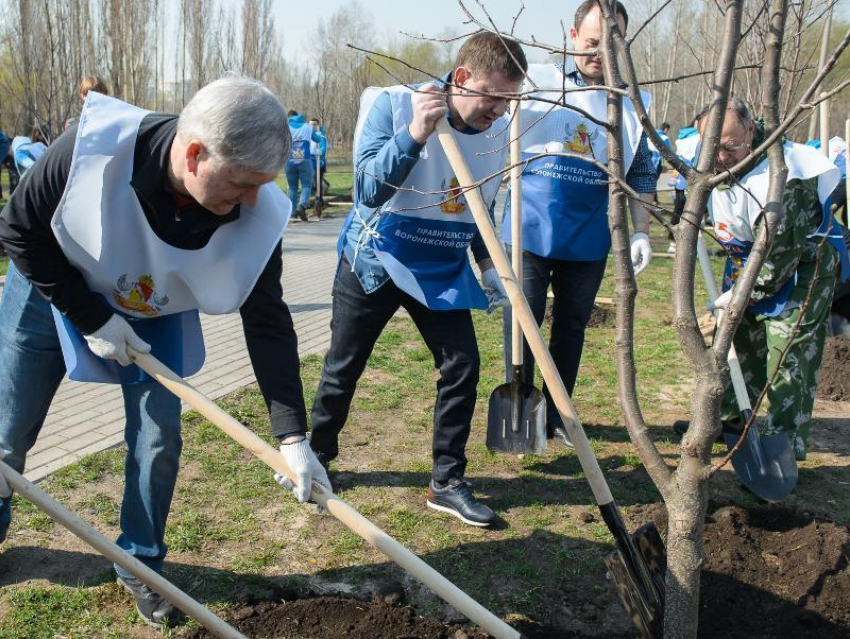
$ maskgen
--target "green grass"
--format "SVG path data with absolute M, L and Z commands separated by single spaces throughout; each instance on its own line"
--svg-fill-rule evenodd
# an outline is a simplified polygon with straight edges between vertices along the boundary
M 377 343 L 358 387 L 349 421 L 341 436 L 341 455 L 334 465 L 342 485 L 341 498 L 497 614 L 530 619 L 571 631 L 572 617 L 550 602 L 563 600 L 566 586 L 592 594 L 627 631 L 629 627 L 606 576 L 603 562 L 613 539 L 600 518 L 574 451 L 552 447 L 542 455 L 515 456 L 492 453 L 484 444 L 489 393 L 504 381 L 501 314 L 473 313 L 482 366 L 466 469 L 476 491 L 505 521 L 490 532 L 472 528 L 425 508 L 425 489 L 431 469 L 431 431 L 437 378 L 432 358 L 411 320 L 401 315 L 391 320 Z M 238 605 L 238 592 L 270 597 L 282 582 L 307 591 L 316 580 L 344 584 L 355 594 L 383 579 L 404 580 L 404 575 L 376 550 L 328 514 L 298 504 L 272 480 L 272 471 L 198 414 L 184 415 L 184 447 L 181 472 L 166 532 L 171 578 L 217 610 Z M 638 390 L 650 431 L 669 460 L 679 454 L 669 430 L 671 412 L 688 412 L 690 370 L 680 350 L 669 307 L 673 260 L 657 257 L 638 280 L 635 356 L 638 366 Z M 574 401 L 614 495 L 625 510 L 660 499 L 627 435 L 617 400 L 614 326 L 589 329 Z M 0 637 L 135 636 L 143 629 L 126 596 L 112 583 L 81 588 L 25 583 L 0 588 Z M 107 534 L 115 535 L 123 480 L 124 452 L 113 450 L 91 456 L 43 481 L 42 487 Z M 847 467 L 819 463 L 815 456 L 801 467 L 801 483 L 793 498 L 799 505 L 816 504 L 841 522 L 850 523 Z M 62 529 L 17 495 L 9 544 L 63 549 Z M 219 402 L 225 410 L 273 445 L 266 407 L 255 386 L 233 394 Z M 322 357 L 309 355 L 300 362 L 306 405 L 311 406 L 321 373 Z M 419 613 L 440 613 L 440 603 L 406 580 Z M 746 506 L 755 504 L 722 472 L 714 485 Z M 666 240 L 655 225 L 652 236 L 657 249 L 666 249 Z M 610 267 L 600 295 L 613 296 Z M 339 193 L 351 184 L 347 182 L 328 174 Z M 716 445 L 713 453 L 725 453 L 725 446 Z
M 10 588 L 5 597 L 8 609 L 0 622 L 0 638 L 6 639 L 37 638 L 50 639 L 61 636 L 77 636 L 120 637 L 122 633 L 111 630 L 112 620 L 103 613 L 103 606 L 116 595 L 117 585 L 108 587 L 92 588 L 49 587 L 27 588 Z

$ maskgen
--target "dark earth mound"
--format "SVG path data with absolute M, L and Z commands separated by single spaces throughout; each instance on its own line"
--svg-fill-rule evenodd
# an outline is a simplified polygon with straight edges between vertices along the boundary
M 614 327 L 616 320 L 614 307 L 609 305 L 601 304 L 594 304 L 587 327 L 590 328 L 607 328 Z M 544 319 L 545 323 L 551 323 L 552 319 L 552 299 L 548 299 Z
M 850 401 L 850 338 L 843 336 L 827 338 L 824 348 L 819 384 L 817 392 L 818 397 L 834 401 Z
M 850 637 L 850 529 L 783 506 L 759 506 L 746 510 L 737 505 L 711 504 L 704 532 L 706 560 L 701 583 L 699 637 L 713 638 Z M 321 597 L 304 599 L 267 601 L 241 606 L 223 613 L 223 618 L 249 637 L 304 639 L 345 637 L 355 639 L 482 639 L 486 634 L 418 615 L 398 598 L 377 597 L 370 602 L 341 598 Z M 666 530 L 666 511 L 660 503 L 629 508 L 633 528 L 653 519 L 661 531 Z M 576 593 L 574 584 L 566 581 L 563 586 L 574 607 L 595 605 L 603 616 L 611 603 L 591 590 Z M 533 621 L 522 623 L 519 629 L 530 639 L 548 639 L 577 636 L 572 631 L 536 625 Z M 201 630 L 190 630 L 178 636 L 196 638 L 212 636 Z
M 704 533 L 706 559 L 701 584 L 699 636 L 716 638 L 819 637 L 850 637 L 850 529 L 783 506 L 756 507 L 748 510 L 732 505 L 711 505 Z M 662 530 L 666 530 L 666 514 L 659 505 L 647 506 L 639 520 L 654 519 Z M 632 509 L 631 516 L 635 520 L 636 509 Z
M 230 610 L 223 614 L 223 619 L 247 636 L 253 638 L 308 639 L 327 639 L 341 637 L 353 639 L 374 639 L 379 638 L 408 639 L 482 639 L 488 636 L 480 631 L 464 630 L 460 624 L 445 624 L 431 618 L 417 616 L 413 609 L 396 602 L 389 602 L 379 599 L 368 602 L 351 599 L 322 597 L 289 601 L 267 601 Z M 204 630 L 194 630 L 182 636 L 196 638 L 214 636 Z

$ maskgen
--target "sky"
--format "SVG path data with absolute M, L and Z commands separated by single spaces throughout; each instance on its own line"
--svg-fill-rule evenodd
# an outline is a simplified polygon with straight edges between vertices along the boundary
M 472 29 L 463 24 L 464 17 L 456 0 L 360 0 L 360 4 L 368 10 L 375 22 L 375 29 L 378 34 L 386 34 L 376 43 L 352 43 L 366 48 L 378 44 L 384 44 L 390 34 L 399 39 L 401 31 L 434 37 L 447 28 L 453 28 L 460 34 Z M 346 4 L 348 0 L 309 0 L 301 10 L 293 10 L 294 0 L 273 0 L 276 27 L 283 33 L 284 52 L 287 59 L 305 61 L 309 56 L 309 38 L 320 18 L 327 19 L 339 8 Z M 516 34 L 524 39 L 534 35 L 537 40 L 552 44 L 559 44 L 563 41 L 560 20 L 564 20 L 565 27 L 568 31 L 580 0 L 524 0 L 525 8 L 517 24 Z M 513 18 L 523 3 L 518 0 L 483 0 L 487 10 L 500 29 L 509 32 Z M 546 54 L 526 47 L 526 54 L 530 61 L 538 62 L 546 59 Z M 465 0 L 465 6 L 483 19 L 484 15 L 475 0 Z

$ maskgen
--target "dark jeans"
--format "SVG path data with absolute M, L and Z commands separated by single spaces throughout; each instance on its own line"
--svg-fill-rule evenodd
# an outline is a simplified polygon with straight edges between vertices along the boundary
M 523 251 L 523 290 L 538 326 L 542 324 L 545 314 L 548 288 L 551 282 L 554 296 L 549 350 L 569 395 L 573 393 L 583 348 L 585 331 L 592 312 L 595 297 L 604 276 L 606 261 L 569 261 L 546 258 Z M 511 325 L 512 314 L 510 308 L 506 308 L 504 314 L 504 335 L 507 381 L 510 381 L 512 368 L 511 355 L 512 344 Z M 547 403 L 547 428 L 563 427 L 563 422 L 551 398 L 548 388 L 544 383 L 543 390 Z M 534 360 L 527 342 L 524 349 L 523 381 L 527 384 L 534 384 Z
M 670 225 L 673 226 L 677 225 L 680 221 L 683 213 L 686 202 L 686 198 L 685 191 L 679 190 L 674 190 L 674 210 L 670 221 Z M 668 229 L 668 238 L 671 242 L 675 239 L 672 233 Z
M 329 461 L 339 454 L 338 436 L 346 422 L 356 385 L 378 338 L 386 325 L 400 307 L 405 308 L 419 330 L 434 358 L 435 367 L 440 371 L 434 412 L 433 449 L 433 478 L 441 482 L 464 475 L 467 461 L 465 451 L 476 401 L 480 361 L 470 310 L 432 311 L 398 288 L 391 280 L 370 294 L 366 294 L 347 260 L 343 257 L 334 280 L 331 328 L 331 344 L 324 361 L 321 379 L 312 410 L 311 448 Z

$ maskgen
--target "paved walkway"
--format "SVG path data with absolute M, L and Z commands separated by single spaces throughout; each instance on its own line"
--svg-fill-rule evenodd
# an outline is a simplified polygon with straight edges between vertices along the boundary
M 49 474 L 90 454 L 116 446 L 123 441 L 124 413 L 120 387 L 115 385 L 78 383 L 65 380 L 56 395 L 38 441 L 28 457 L 26 475 L 31 481 L 38 481 Z M 336 261 L 336 241 L 343 217 L 317 222 L 290 224 L 284 236 L 283 279 L 284 298 L 290 307 L 299 339 L 299 354 L 324 353 L 330 341 L 331 287 Z M 207 352 L 206 363 L 200 372 L 188 380 L 203 393 L 215 400 L 255 381 L 245 344 L 239 314 L 220 316 L 202 316 Z

